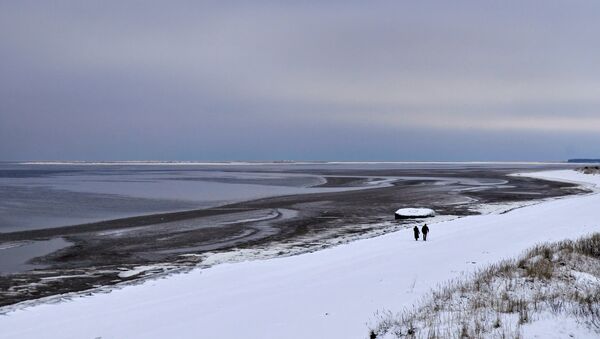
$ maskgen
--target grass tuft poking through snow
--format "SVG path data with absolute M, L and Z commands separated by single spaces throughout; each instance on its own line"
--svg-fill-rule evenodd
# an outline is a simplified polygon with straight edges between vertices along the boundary
M 584 174 L 591 174 L 593 175 L 600 174 L 600 166 L 584 166 L 586 167 L 579 168 L 576 170 Z
M 542 327 L 552 326 L 554 320 L 574 322 L 591 337 L 600 335 L 600 232 L 574 241 L 568 240 L 555 243 L 538 245 L 529 250 L 520 259 L 503 261 L 483 269 L 468 277 L 451 281 L 433 291 L 432 295 L 413 308 L 397 314 L 382 312 L 375 315 L 379 322 L 372 328 L 370 338 L 520 338 L 533 336 Z M 537 321 L 545 326 L 535 326 Z M 559 337 L 564 334 L 555 333 Z

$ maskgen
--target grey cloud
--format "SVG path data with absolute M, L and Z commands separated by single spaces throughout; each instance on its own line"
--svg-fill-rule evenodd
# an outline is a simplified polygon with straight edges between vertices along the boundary
M 555 159 L 566 155 L 547 151 L 540 145 L 522 150 L 503 147 L 502 132 L 517 135 L 536 134 L 555 147 L 566 138 L 588 143 L 599 130 L 600 68 L 595 66 L 600 56 L 598 3 L 581 1 L 566 6 L 559 2 L 504 2 L 492 4 L 477 2 L 383 2 L 375 4 L 356 1 L 287 3 L 275 2 L 219 2 L 65 1 L 56 3 L 4 2 L 0 5 L 0 52 L 2 56 L 0 87 L 0 159 L 33 158 L 146 158 L 169 157 L 192 159 L 286 157 L 318 158 L 323 157 L 360 159 L 416 157 L 407 153 L 389 151 L 391 144 L 410 144 L 419 139 L 431 160 L 447 158 L 442 146 L 453 142 L 473 158 L 484 156 L 466 145 L 484 140 L 496 159 Z M 581 153 L 600 152 L 597 148 L 583 145 Z M 484 137 L 491 131 L 499 133 L 497 139 Z M 375 152 L 364 143 L 387 150 Z M 302 135 L 316 136 L 307 142 Z M 363 138 L 342 137 L 350 133 Z M 420 135 L 406 132 L 419 129 Z

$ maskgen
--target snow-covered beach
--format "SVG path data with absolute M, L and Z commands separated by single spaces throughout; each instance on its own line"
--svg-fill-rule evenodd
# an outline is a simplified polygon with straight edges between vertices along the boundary
M 397 209 L 426 207 L 435 211 L 435 222 L 476 214 L 496 213 L 510 206 L 535 203 L 540 200 L 585 193 L 577 184 L 513 176 L 517 172 L 569 169 L 571 165 L 546 164 L 462 163 L 325 163 L 274 165 L 233 166 L 173 165 L 136 165 L 106 166 L 84 165 L 25 165 L 17 163 L 0 163 L 0 307 L 41 298 L 125 283 L 152 275 L 162 275 L 220 263 L 287 256 L 314 251 L 411 227 L 415 221 L 393 214 Z M 234 201 L 209 207 L 226 195 Z M 133 276 L 122 272 L 139 272 Z
M 218 265 L 207 269 L 197 269 L 185 274 L 174 275 L 112 290 L 108 293 L 97 293 L 72 297 L 67 300 L 24 307 L 18 305 L 4 309 L 7 313 L 0 317 L 0 338 L 161 338 L 168 337 L 191 338 L 365 338 L 376 311 L 388 310 L 395 312 L 418 301 L 439 284 L 503 259 L 516 256 L 529 247 L 542 242 L 576 238 L 600 230 L 600 194 L 590 194 L 563 198 L 512 210 L 508 213 L 471 216 L 430 225 L 431 232 L 427 242 L 414 242 L 410 229 L 298 256 Z M 590 186 L 600 186 L 600 177 L 566 170 L 526 174 L 539 178 L 577 182 Z

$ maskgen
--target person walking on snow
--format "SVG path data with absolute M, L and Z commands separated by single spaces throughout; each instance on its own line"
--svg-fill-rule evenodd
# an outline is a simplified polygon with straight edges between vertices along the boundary
M 415 241 L 418 241 L 420 233 L 418 226 L 415 225 L 413 229 L 414 233 Z
M 426 241 L 428 232 L 429 232 L 429 229 L 426 223 L 422 228 L 423 237 L 423 241 Z

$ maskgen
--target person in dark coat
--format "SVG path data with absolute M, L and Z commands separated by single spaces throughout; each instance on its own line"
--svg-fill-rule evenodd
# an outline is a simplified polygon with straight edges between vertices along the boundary
M 413 230 L 414 232 L 415 241 L 418 241 L 420 233 L 418 226 L 414 226 Z
M 423 237 L 423 241 L 426 241 L 428 232 L 429 232 L 429 229 L 426 223 L 422 228 Z

